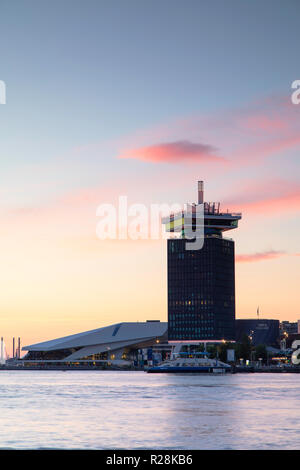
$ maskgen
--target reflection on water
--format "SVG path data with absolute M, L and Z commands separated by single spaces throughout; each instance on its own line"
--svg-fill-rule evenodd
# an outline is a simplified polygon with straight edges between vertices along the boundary
M 300 402 L 299 398 L 300 376 L 293 374 L 239 374 L 226 376 L 168 375 L 152 375 L 141 372 L 33 371 L 0 371 L 0 413 L 1 419 L 0 448 L 86 448 L 103 449 L 107 448 L 142 449 L 148 448 L 163 449 L 295 449 L 300 448 Z

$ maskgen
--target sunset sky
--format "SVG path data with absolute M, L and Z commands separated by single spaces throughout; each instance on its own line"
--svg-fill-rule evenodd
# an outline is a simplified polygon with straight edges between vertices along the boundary
M 12 336 L 20 337 L 25 345 L 122 321 L 167 320 L 166 278 L 166 242 L 162 240 L 98 240 L 96 208 L 103 203 L 116 204 L 120 195 L 127 195 L 129 204 L 196 202 L 197 180 L 205 180 L 205 200 L 222 202 L 220 206 L 244 213 L 238 229 L 229 234 L 236 240 L 236 305 L 238 318 L 255 317 L 258 304 L 261 317 L 295 321 L 299 318 L 300 213 L 300 106 L 291 103 L 291 83 L 300 78 L 299 55 L 300 5 L 297 0 L 278 1 L 200 0 L 85 0 L 19 1 L 1 0 L 0 59 L 0 79 L 7 84 L 7 103 L 0 106 L 0 180 L 1 259 L 0 332 L 11 352 Z

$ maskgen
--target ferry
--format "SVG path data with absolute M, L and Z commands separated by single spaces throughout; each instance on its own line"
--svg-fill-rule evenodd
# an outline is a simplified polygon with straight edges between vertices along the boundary
M 192 353 L 188 352 L 179 352 L 178 355 L 155 366 L 148 368 L 147 373 L 194 373 L 217 374 L 221 374 L 230 373 L 232 370 L 231 366 L 216 359 L 210 359 L 207 352 L 196 352 Z

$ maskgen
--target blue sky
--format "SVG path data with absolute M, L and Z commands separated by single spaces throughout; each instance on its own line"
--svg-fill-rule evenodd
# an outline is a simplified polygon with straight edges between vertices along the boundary
M 79 146 L 106 142 L 179 117 L 247 105 L 251 101 L 275 94 L 289 94 L 291 83 L 298 75 L 297 46 L 299 35 L 299 7 L 298 1 L 287 1 L 282 7 L 282 1 L 246 1 L 236 0 L 192 1 L 135 1 L 68 0 L 47 2 L 24 0 L 20 2 L 2 1 L 1 11 L 2 21 L 0 36 L 1 64 L 1 78 L 7 84 L 7 105 L 0 110 L 2 160 L 2 179 L 12 181 L 19 171 L 26 174 L 24 166 L 44 162 L 48 163 Z M 114 159 L 107 158 L 105 167 L 116 166 Z
M 1 78 L 7 82 L 7 107 L 1 110 L 1 124 L 6 136 L 2 143 L 9 152 L 12 163 L 24 160 L 33 161 L 50 158 L 53 154 L 73 146 L 115 137 L 178 116 L 236 106 L 275 93 L 289 93 L 291 82 L 298 77 L 297 47 L 299 40 L 299 4 L 296 0 L 284 2 L 275 0 L 253 1 L 192 1 L 141 1 L 130 0 L 120 1 L 82 0 L 4 2 L 0 2 L 2 22 L 0 36 L 1 58 Z M 25 156 L 18 151 L 24 143 L 27 151 Z

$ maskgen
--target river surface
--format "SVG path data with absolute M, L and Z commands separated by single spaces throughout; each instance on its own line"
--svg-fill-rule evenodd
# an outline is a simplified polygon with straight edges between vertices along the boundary
M 150 374 L 138 372 L 78 371 L 0 371 L 0 448 L 29 449 L 205 449 L 300 449 L 300 374 L 240 374 L 221 376 Z

